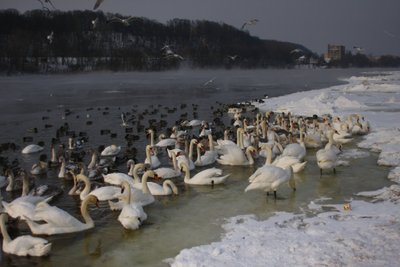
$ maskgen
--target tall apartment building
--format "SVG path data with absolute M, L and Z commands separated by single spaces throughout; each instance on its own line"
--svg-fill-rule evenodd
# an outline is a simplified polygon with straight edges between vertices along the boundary
M 343 59 L 345 55 L 345 46 L 339 45 L 334 45 L 328 44 L 328 50 L 326 54 L 325 55 L 325 61 L 329 62 L 330 61 L 339 61 Z

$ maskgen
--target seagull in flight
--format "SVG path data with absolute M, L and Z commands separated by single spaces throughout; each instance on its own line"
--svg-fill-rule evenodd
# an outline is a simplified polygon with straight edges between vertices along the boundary
M 47 37 L 48 40 L 50 44 L 52 44 L 54 37 L 54 32 L 52 31 Z
M 213 83 L 216 78 L 217 77 L 213 77 L 213 78 L 204 83 L 203 86 L 206 86 L 212 83 Z
M 95 10 L 101 5 L 104 0 L 96 0 L 96 2 L 93 8 L 93 10 Z
M 297 49 L 292 50 L 290 53 L 290 54 L 297 53 L 303 53 L 303 50 L 297 48 Z
M 364 51 L 365 50 L 361 47 L 353 46 L 353 50 L 354 49 L 358 52 L 356 53 L 360 53 Z
M 91 21 L 93 29 L 95 29 L 96 28 L 99 21 L 99 18 L 98 17 L 96 18 L 95 19 Z
M 125 25 L 125 26 L 129 26 L 131 21 L 135 19 L 134 17 L 122 18 L 116 17 L 114 17 L 112 18 L 107 21 L 108 23 L 115 22 L 119 22 Z
M 170 45 L 165 45 L 159 50 L 164 51 L 164 54 L 165 58 L 170 59 L 176 58 L 181 60 L 185 60 L 184 59 L 181 55 L 177 54 L 174 52 L 172 50 L 169 46 Z
M 42 0 L 38 0 L 41 4 L 43 9 L 45 9 L 49 10 L 49 9 L 46 5 L 46 4 L 50 4 L 53 9 L 56 9 L 52 2 L 49 0 L 43 0 L 44 2 L 43 4 Z
M 260 20 L 256 19 L 252 19 L 246 22 L 242 25 L 241 30 L 243 30 L 247 25 L 249 26 L 254 25 Z
M 230 60 L 235 61 L 237 59 L 238 55 L 229 55 L 227 56 Z
M 393 33 L 386 30 L 384 30 L 384 33 L 390 37 L 393 38 L 400 39 L 400 37 L 394 34 Z

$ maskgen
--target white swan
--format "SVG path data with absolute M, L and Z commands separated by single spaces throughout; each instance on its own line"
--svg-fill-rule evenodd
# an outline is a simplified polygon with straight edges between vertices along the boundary
M 300 143 L 296 143 L 288 144 L 284 149 L 282 153 L 282 156 L 289 156 L 298 158 L 299 160 L 303 160 L 306 155 L 306 148 L 304 143 L 304 139 L 303 135 L 304 135 L 302 128 L 300 131 Z
M 324 149 L 321 149 L 317 151 L 316 155 L 318 167 L 320 168 L 320 173 L 322 176 L 322 170 L 325 169 L 333 169 L 334 174 L 336 171 L 335 167 L 337 166 L 337 153 L 334 148 L 336 147 L 332 145 L 333 139 L 333 132 L 332 130 L 329 134 L 329 142 L 325 147 Z
M 197 185 L 212 185 L 224 183 L 226 179 L 231 175 L 229 174 L 222 176 L 222 170 L 217 168 L 210 168 L 202 171 L 196 174 L 195 176 L 191 177 L 189 168 L 186 163 L 181 163 L 181 167 L 183 171 L 184 172 L 185 172 L 184 182 L 188 184 Z
M 257 152 L 257 150 L 252 146 L 247 147 L 245 153 L 238 147 L 235 145 L 227 145 L 229 146 L 224 146 L 222 151 L 220 151 L 224 154 L 220 156 L 217 160 L 217 162 L 223 165 L 253 165 L 254 163 L 253 154 Z
M 271 165 L 279 167 L 284 169 L 290 166 L 292 167 L 293 173 L 297 173 L 301 171 L 306 167 L 307 161 L 303 162 L 301 162 L 298 158 L 289 156 L 282 156 L 282 155 L 278 157 L 272 162 L 272 150 L 270 144 L 266 144 L 262 146 L 262 150 L 266 151 L 267 156 L 266 159 L 265 165 L 257 170 L 256 171 L 253 175 L 249 177 L 249 181 L 253 181 L 252 180 L 261 170 L 264 166 L 270 166 Z
M 112 157 L 117 156 L 121 150 L 121 146 L 117 146 L 114 144 L 111 145 L 107 147 L 101 152 L 101 156 L 105 156 Z
M 268 193 L 268 192 L 273 191 L 274 193 L 274 197 L 276 200 L 276 192 L 280 185 L 285 184 L 283 183 L 289 182 L 289 186 L 294 190 L 296 190 L 295 183 L 292 173 L 292 167 L 290 166 L 284 169 L 275 166 L 266 166 L 256 175 L 252 179 L 251 183 L 246 187 L 245 192 L 253 190 L 262 190 Z
M 172 146 L 175 147 L 177 142 L 177 139 L 171 138 L 166 138 L 165 134 L 161 134 L 159 137 L 159 142 L 158 142 L 154 145 L 157 147 L 168 147 Z
M 0 224 L 1 232 L 3 237 L 2 248 L 5 253 L 9 254 L 13 254 L 19 256 L 45 256 L 49 254 L 51 249 L 52 244 L 43 238 L 33 237 L 29 235 L 20 236 L 12 240 L 9 235 L 6 229 L 5 221 L 7 220 L 7 214 L 0 214 Z
M 94 227 L 94 223 L 87 210 L 87 206 L 90 204 L 98 204 L 98 200 L 94 195 L 89 195 L 81 202 L 81 213 L 84 219 L 85 223 L 78 220 L 65 211 L 58 208 L 44 205 L 39 206 L 39 209 L 36 209 L 35 217 L 41 220 L 47 221 L 43 224 L 39 224 L 28 218 L 26 218 L 26 221 L 32 232 L 32 233 L 40 235 L 49 235 L 69 233 L 77 232 L 86 230 Z
M 38 161 L 40 162 L 32 165 L 30 172 L 32 175 L 38 175 L 46 173 L 48 168 L 48 164 L 47 163 L 43 161 Z
M 77 181 L 82 181 L 86 184 L 84 188 L 80 194 L 80 199 L 83 200 L 88 196 L 86 195 L 92 195 L 96 196 L 99 201 L 105 201 L 118 198 L 121 194 L 121 190 L 119 187 L 113 186 L 104 186 L 91 191 L 91 183 L 88 177 L 84 175 L 80 174 L 76 175 Z
M 147 145 L 146 148 L 146 156 L 145 163 L 150 165 L 152 170 L 153 169 L 158 168 L 161 164 L 161 163 L 157 156 L 153 154 L 152 156 L 152 147 L 149 145 Z
M 44 148 L 41 146 L 34 144 L 32 144 L 27 146 L 22 150 L 22 154 L 27 154 L 36 153 L 42 151 L 43 151 Z
M 88 165 L 87 168 L 88 169 L 90 170 L 95 168 L 98 163 L 98 155 L 96 151 L 94 149 L 92 152 L 91 160 Z
M 124 181 L 122 185 L 124 190 L 124 193 L 120 200 L 123 202 L 121 212 L 118 217 L 118 221 L 120 221 L 122 225 L 125 229 L 135 230 L 139 228 L 143 221 L 147 220 L 147 215 L 144 211 L 142 206 L 138 204 L 131 201 L 131 187 L 128 182 Z M 112 206 L 111 202 L 109 206 Z
M 205 148 L 204 147 L 201 143 L 197 144 L 197 159 L 194 164 L 197 166 L 206 166 L 215 163 L 215 162 L 218 157 L 218 155 L 214 148 L 214 144 L 213 139 L 211 134 L 208 135 L 209 142 L 209 146 L 210 150 L 206 151 L 204 155 L 201 155 L 201 149 Z
M 159 177 L 163 179 L 167 179 L 177 177 L 181 175 L 181 172 L 178 167 L 175 153 L 172 152 L 171 154 L 172 158 L 173 168 L 163 167 L 158 168 L 153 170 L 157 175 Z

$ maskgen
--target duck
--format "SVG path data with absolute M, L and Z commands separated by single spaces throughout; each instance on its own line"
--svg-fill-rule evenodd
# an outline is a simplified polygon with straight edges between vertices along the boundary
M 28 235 L 20 236 L 12 240 L 7 231 L 5 223 L 8 218 L 7 214 L 0 214 L 0 229 L 3 237 L 2 248 L 5 253 L 20 256 L 32 256 L 37 257 L 46 256 L 51 252 L 52 243 L 50 243 L 45 239 Z
M 277 196 L 276 190 L 284 183 L 288 182 L 290 187 L 295 191 L 296 190 L 295 181 L 294 181 L 292 168 L 293 167 L 289 166 L 284 169 L 273 165 L 269 165 L 262 168 L 262 171 L 258 172 L 257 175 L 251 176 L 249 179 L 250 184 L 246 187 L 244 191 L 246 192 L 254 190 L 261 190 L 266 191 L 268 196 L 270 191 L 274 191 L 274 197 L 276 200 Z
M 138 229 L 143 222 L 147 219 L 147 215 L 144 211 L 142 206 L 139 204 L 131 201 L 131 186 L 125 180 L 123 183 L 124 194 L 124 198 L 123 196 L 122 201 L 123 202 L 121 211 L 118 217 L 118 219 L 125 229 L 134 230 Z M 110 208 L 112 205 L 110 203 Z
M 214 185 L 224 183 L 225 181 L 231 174 L 229 174 L 222 176 L 222 170 L 217 168 L 212 168 L 206 169 L 196 174 L 195 176 L 191 177 L 189 168 L 187 164 L 185 163 L 181 163 L 180 168 L 181 166 L 182 170 L 185 174 L 184 178 L 184 182 L 187 184 L 198 185 Z
M 221 152 L 223 153 L 217 160 L 218 163 L 224 165 L 231 165 L 235 166 L 239 165 L 240 166 L 253 165 L 254 163 L 253 155 L 258 151 L 252 146 L 247 147 L 245 153 L 238 147 L 235 145 L 227 145 L 229 146 L 224 146 L 223 150 Z
M 37 210 L 36 208 L 35 218 L 46 221 L 42 224 L 35 223 L 35 221 L 28 218 L 25 218 L 28 225 L 33 234 L 40 235 L 50 235 L 70 233 L 84 231 L 90 229 L 94 227 L 94 222 L 90 216 L 88 212 L 87 208 L 89 204 L 94 204 L 98 205 L 98 200 L 96 196 L 92 195 L 87 195 L 85 199 L 81 202 L 81 206 L 80 210 L 85 222 L 84 223 L 78 220 L 63 210 L 56 207 L 53 207 L 46 204 L 41 204 Z
M 43 151 L 44 147 L 34 144 L 31 144 L 27 146 L 22 150 L 22 154 L 28 154 L 37 153 Z

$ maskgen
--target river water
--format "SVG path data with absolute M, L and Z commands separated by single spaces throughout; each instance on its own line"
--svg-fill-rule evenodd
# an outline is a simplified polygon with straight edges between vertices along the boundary
M 1 130 L 0 143 L 13 142 L 18 146 L 15 151 L 8 150 L 1 153 L 1 157 L 7 157 L 11 160 L 18 159 L 20 166 L 29 169 L 38 159 L 39 155 L 22 156 L 20 152 L 24 146 L 41 141 L 45 143 L 45 153 L 50 157 L 50 141 L 55 135 L 56 129 L 68 122 L 71 131 L 86 133 L 89 139 L 84 148 L 96 148 L 100 145 L 118 144 L 126 150 L 125 128 L 121 127 L 121 111 L 137 118 L 129 123 L 135 124 L 139 113 L 143 114 L 141 124 L 147 127 L 150 119 L 166 119 L 170 128 L 185 112 L 189 120 L 197 117 L 202 120 L 213 121 L 212 111 L 221 107 L 221 103 L 227 104 L 288 94 L 299 91 L 323 88 L 342 83 L 340 79 L 360 74 L 364 70 L 354 69 L 295 69 L 291 70 L 231 70 L 155 72 L 151 73 L 95 73 L 52 75 L 28 75 L 8 77 L 0 77 L 0 124 Z M 126 231 L 117 220 L 119 213 L 110 211 L 106 205 L 89 209 L 96 226 L 94 229 L 79 233 L 47 237 L 53 244 L 50 256 L 45 258 L 24 258 L 2 254 L 0 260 L 1 266 L 31 266 L 35 264 L 42 266 L 163 266 L 167 265 L 163 260 L 175 256 L 183 249 L 219 240 L 222 232 L 221 225 L 225 218 L 242 214 L 255 214 L 261 219 L 269 216 L 276 211 L 298 211 L 312 200 L 322 197 L 337 200 L 351 199 L 354 192 L 374 190 L 390 183 L 386 180 L 387 168 L 376 166 L 377 154 L 368 152 L 366 157 L 350 159 L 351 167 L 338 168 L 337 175 L 329 174 L 320 177 L 315 157 L 316 150 L 308 150 L 307 159 L 308 163 L 304 172 L 296 175 L 297 191 L 293 192 L 286 186 L 279 191 L 277 200 L 257 192 L 244 193 L 248 178 L 265 160 L 260 157 L 254 167 L 239 167 L 217 166 L 231 175 L 225 185 L 210 187 L 185 185 L 181 179 L 176 179 L 180 192 L 179 196 L 159 197 L 154 204 L 145 207 L 148 218 L 138 231 Z M 71 186 L 71 182 L 57 179 L 58 169 L 50 169 L 45 176 L 35 177 L 36 184 L 51 184 L 64 188 L 64 193 L 52 203 L 79 218 L 79 198 L 73 198 L 66 193 Z M 144 160 L 145 134 L 133 127 L 139 139 L 132 144 L 138 151 L 136 158 L 139 162 Z M 18 235 L 31 233 L 25 223 L 20 222 Z M 16 196 L 5 192 L 3 187 L 2 195 L 7 202 Z M 119 172 L 127 172 L 125 164 L 118 165 Z M 31 137 L 33 142 L 23 142 L 23 137 Z M 101 134 L 101 130 L 109 130 L 112 134 Z M 67 137 L 61 137 L 61 142 L 67 144 Z M 376 177 L 365 182 L 364 176 Z M 165 154 L 161 154 L 162 162 L 166 164 Z M 231 119 L 225 114 L 224 119 L 227 123 Z M 87 155 L 84 162 L 89 162 L 91 156 Z M 348 149 L 355 148 L 356 140 Z M 37 127 L 37 134 L 31 131 Z

